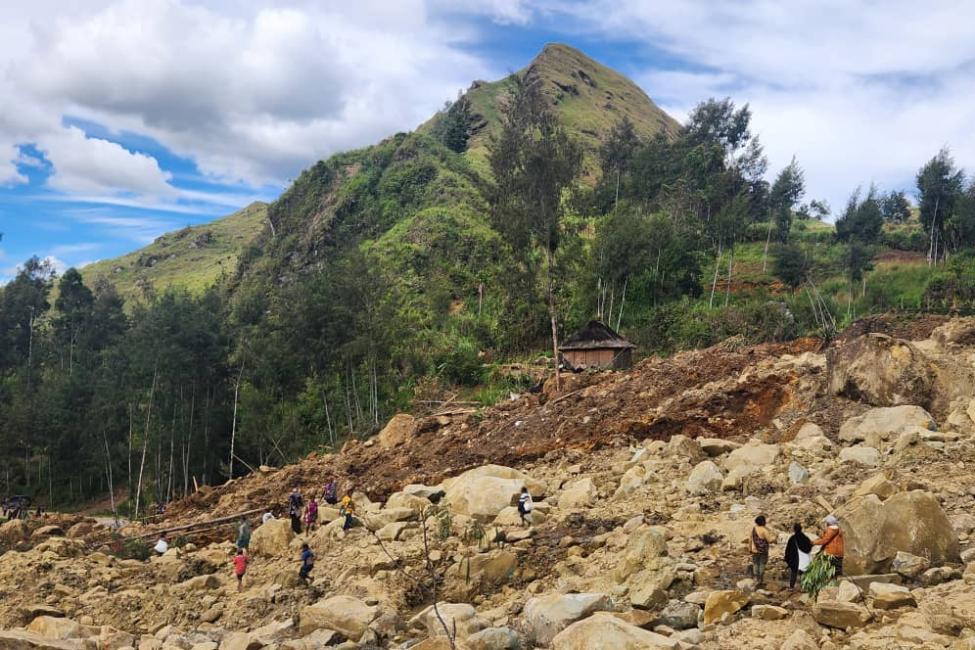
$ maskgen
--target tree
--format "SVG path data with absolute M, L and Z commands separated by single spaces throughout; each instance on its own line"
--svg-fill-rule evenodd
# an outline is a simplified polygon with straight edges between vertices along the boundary
M 793 210 L 805 192 L 804 173 L 793 157 L 790 163 L 780 172 L 771 188 L 769 205 L 772 212 L 769 226 L 771 231 L 772 223 L 775 225 L 776 237 L 781 243 L 788 243 Z
M 903 191 L 892 191 L 880 198 L 880 205 L 884 221 L 891 223 L 904 223 L 911 217 L 911 205 Z
M 604 181 L 610 177 L 615 177 L 614 210 L 618 207 L 622 174 L 629 169 L 640 143 L 634 124 L 625 116 L 615 124 L 600 151 L 601 163 Z
M 773 257 L 773 274 L 794 292 L 800 286 L 805 282 L 812 267 L 812 262 L 800 246 L 793 244 L 781 244 L 776 247 Z
M 58 286 L 58 296 L 55 302 L 58 315 L 54 322 L 55 334 L 61 347 L 62 367 L 64 356 L 64 347 L 67 347 L 67 365 L 69 374 L 73 369 L 75 347 L 79 337 L 87 326 L 92 316 L 92 310 L 94 303 L 94 296 L 90 289 L 84 285 L 81 274 L 74 268 L 68 268 L 60 280 Z
M 952 214 L 961 195 L 964 181 L 964 172 L 956 167 L 949 150 L 945 147 L 919 170 L 916 177 L 916 184 L 918 191 L 920 220 L 929 238 L 928 265 L 937 264 L 947 251 L 946 247 L 945 226 Z
M 455 102 L 447 104 L 440 114 L 440 118 L 434 129 L 434 134 L 446 147 L 457 153 L 462 153 L 466 151 L 470 135 L 471 115 L 471 104 L 466 95 L 461 95 Z
M 859 187 L 851 196 L 843 214 L 836 222 L 836 236 L 839 241 L 844 242 L 855 240 L 865 245 L 873 245 L 878 241 L 883 225 L 883 215 L 876 188 L 871 185 L 866 196 L 861 202 Z
M 496 227 L 508 240 L 514 250 L 531 266 L 530 253 L 534 249 L 541 252 L 545 262 L 545 285 L 556 370 L 556 385 L 560 382 L 558 371 L 558 340 L 556 298 L 556 256 L 559 249 L 563 211 L 562 195 L 579 173 L 582 159 L 581 148 L 568 135 L 548 107 L 540 89 L 540 80 L 527 76 L 515 76 L 514 91 L 502 117 L 502 132 L 492 143 L 489 159 L 495 182 L 491 197 L 492 218 Z

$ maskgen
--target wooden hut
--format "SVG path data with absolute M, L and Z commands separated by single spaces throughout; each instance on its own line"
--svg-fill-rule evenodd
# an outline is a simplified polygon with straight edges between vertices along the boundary
M 628 368 L 632 362 L 632 351 L 636 346 L 623 338 L 604 323 L 594 320 L 565 340 L 559 348 L 565 366 L 572 370 L 583 370 L 593 368 Z

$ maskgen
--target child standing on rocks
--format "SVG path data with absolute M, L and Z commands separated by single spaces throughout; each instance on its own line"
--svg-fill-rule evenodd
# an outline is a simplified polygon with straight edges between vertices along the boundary
M 301 567 L 299 573 L 299 577 L 306 585 L 310 583 L 310 573 L 314 567 L 314 562 L 315 556 L 306 542 L 302 546 L 302 550 L 300 558 L 301 562 Z
M 248 563 L 248 557 L 244 552 L 244 548 L 238 548 L 235 557 L 233 558 L 233 562 L 235 573 L 238 583 L 238 592 L 242 592 L 242 581 L 246 572 Z
M 523 525 L 530 526 L 531 524 L 531 515 L 533 508 L 533 502 L 527 487 L 523 487 L 518 500 L 518 511 Z

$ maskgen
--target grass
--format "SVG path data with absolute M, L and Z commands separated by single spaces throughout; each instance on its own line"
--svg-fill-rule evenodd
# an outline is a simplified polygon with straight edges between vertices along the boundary
M 114 285 L 128 306 L 144 298 L 148 292 L 160 292 L 170 287 L 180 287 L 195 293 L 201 292 L 219 280 L 222 276 L 234 273 L 241 253 L 262 230 L 267 210 L 267 204 L 256 202 L 228 216 L 208 224 L 190 227 L 163 235 L 146 247 L 114 259 L 103 260 L 84 267 L 80 270 L 87 286 L 93 287 L 102 280 Z

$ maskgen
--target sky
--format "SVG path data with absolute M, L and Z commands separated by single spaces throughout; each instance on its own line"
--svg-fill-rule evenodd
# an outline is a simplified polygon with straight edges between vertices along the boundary
M 975 166 L 975 5 L 966 2 L 706 0 L 396 0 L 263 0 L 0 0 L 0 282 L 10 278 L 29 255 L 49 258 L 58 270 L 130 252 L 169 230 L 216 219 L 256 200 L 273 200 L 303 168 L 338 151 L 371 144 L 392 133 L 413 129 L 475 79 L 495 79 L 524 66 L 548 42 L 565 42 L 634 79 L 664 109 L 682 120 L 699 100 L 727 97 L 753 108 L 753 126 L 765 147 L 773 174 L 795 156 L 805 172 L 809 198 L 825 199 L 837 210 L 860 184 L 912 191 L 915 171 L 946 144 L 962 167 Z

